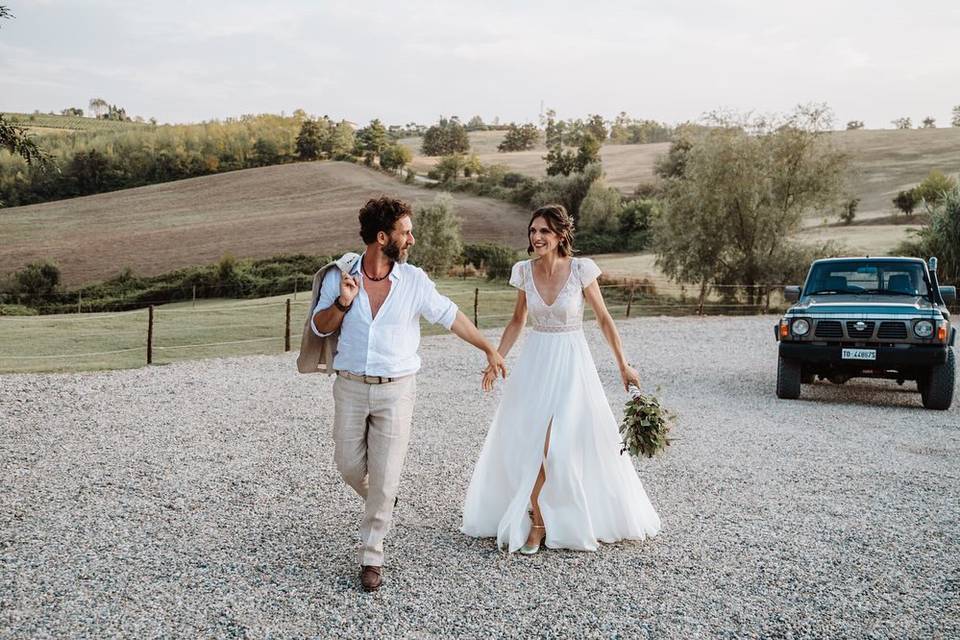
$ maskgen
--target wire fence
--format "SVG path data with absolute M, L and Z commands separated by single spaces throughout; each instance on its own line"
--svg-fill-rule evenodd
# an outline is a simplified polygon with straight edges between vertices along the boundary
M 127 368 L 212 357 L 271 354 L 298 350 L 301 333 L 309 312 L 310 291 L 265 299 L 243 300 L 193 300 L 118 312 L 0 317 L 0 373 L 21 372 L 74 371 Z M 711 295 L 700 301 L 699 289 L 670 282 L 646 280 L 602 283 L 600 287 L 610 314 L 618 319 L 642 316 L 723 315 L 748 315 L 779 312 L 785 308 L 781 285 L 763 284 L 744 295 L 744 286 L 712 287 Z M 517 291 L 501 282 L 446 280 L 439 289 L 482 329 L 503 327 L 513 315 Z M 422 323 L 423 334 L 445 333 L 442 327 Z M 594 313 L 588 304 L 585 320 L 594 320 Z

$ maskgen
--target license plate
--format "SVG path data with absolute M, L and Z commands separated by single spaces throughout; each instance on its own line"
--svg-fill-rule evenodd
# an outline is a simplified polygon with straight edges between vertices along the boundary
M 868 360 L 872 361 L 876 360 L 876 349 L 850 349 L 844 348 L 842 351 L 842 359 L 847 360 Z

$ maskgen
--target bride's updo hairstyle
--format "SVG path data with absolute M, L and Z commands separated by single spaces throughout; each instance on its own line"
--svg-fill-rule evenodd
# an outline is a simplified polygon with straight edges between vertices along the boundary
M 558 248 L 558 252 L 561 257 L 571 256 L 573 252 L 574 221 L 563 205 L 559 204 L 549 204 L 538 208 L 534 211 L 528 224 L 528 254 L 533 253 L 534 249 L 529 240 L 529 229 L 536 218 L 543 218 L 550 229 L 560 237 Z

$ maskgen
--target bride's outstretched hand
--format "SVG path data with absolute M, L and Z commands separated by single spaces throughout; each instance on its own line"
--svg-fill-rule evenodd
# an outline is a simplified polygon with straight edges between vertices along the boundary
M 629 387 L 632 385 L 640 388 L 640 382 L 639 373 L 631 366 L 627 363 L 620 371 L 622 380 L 625 390 L 629 392 Z

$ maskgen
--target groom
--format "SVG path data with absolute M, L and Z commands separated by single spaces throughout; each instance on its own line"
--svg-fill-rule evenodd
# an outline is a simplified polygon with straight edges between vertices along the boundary
M 360 580 L 365 591 L 376 591 L 382 584 L 383 541 L 390 525 L 409 438 L 420 358 L 416 355 L 420 339 L 420 316 L 447 329 L 485 353 L 489 364 L 506 377 L 505 360 L 452 301 L 437 292 L 435 285 L 421 269 L 406 263 L 409 249 L 414 245 L 412 212 L 408 204 L 391 198 L 370 199 L 359 212 L 360 234 L 367 248 L 351 269 L 330 268 L 323 277 L 311 324 L 314 332 L 321 338 L 339 331 L 339 342 L 332 366 L 338 374 L 333 387 L 335 406 L 334 427 L 335 463 L 345 482 L 365 500 L 365 510 L 361 525 Z

